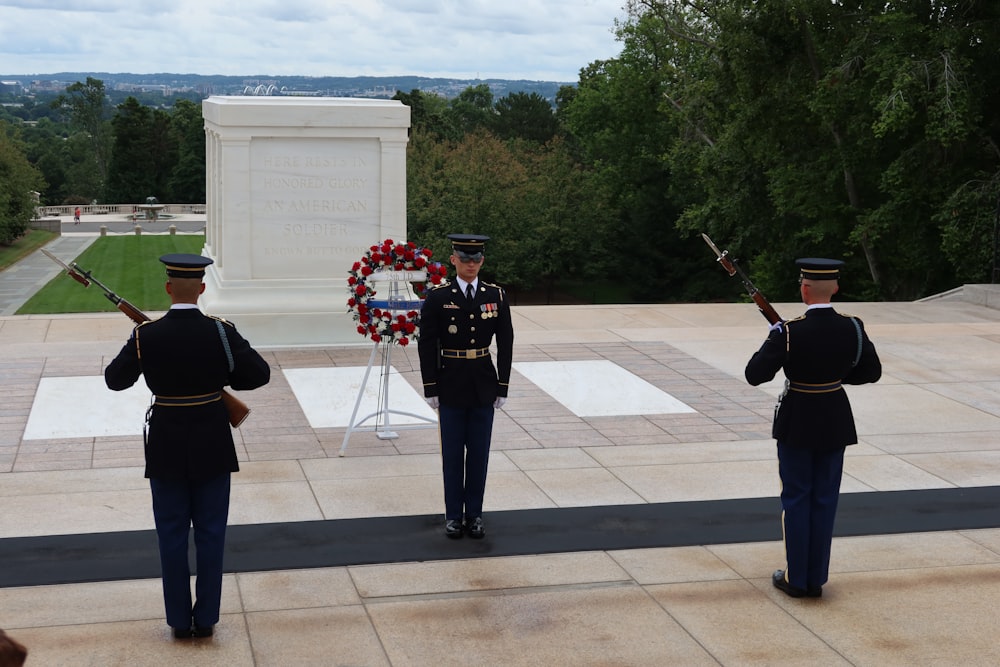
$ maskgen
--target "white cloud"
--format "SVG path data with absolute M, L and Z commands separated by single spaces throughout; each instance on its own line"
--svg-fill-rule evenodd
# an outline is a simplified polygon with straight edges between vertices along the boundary
M 0 0 L 4 20 L 0 25 L 0 74 L 28 74 L 64 71 L 155 72 L 248 75 L 310 75 L 315 76 L 412 75 L 576 81 L 579 70 L 595 60 L 613 57 L 621 50 L 612 33 L 615 19 L 624 16 L 623 0 L 351 0 L 180 0 Z

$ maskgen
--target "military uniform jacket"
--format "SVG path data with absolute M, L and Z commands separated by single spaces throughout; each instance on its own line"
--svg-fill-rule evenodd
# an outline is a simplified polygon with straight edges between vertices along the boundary
M 113 390 L 122 390 L 133 386 L 141 374 L 154 396 L 179 397 L 201 396 L 218 392 L 227 384 L 234 389 L 254 389 L 269 382 L 270 369 L 267 363 L 236 330 L 232 324 L 203 314 L 198 309 L 170 309 L 163 318 L 139 325 L 116 357 L 105 370 L 106 385 Z M 172 406 L 154 405 L 150 414 L 145 449 L 146 477 L 177 479 L 203 479 L 239 469 L 227 412 L 220 399 L 196 405 Z M 233 357 L 234 367 L 231 373 L 217 324 L 222 321 Z
M 755 386 L 773 379 L 779 369 L 783 369 L 787 380 L 785 392 L 775 412 L 772 436 L 784 445 L 819 451 L 826 451 L 857 443 L 857 435 L 849 399 L 841 384 L 863 384 L 877 381 L 881 375 L 881 363 L 860 319 L 840 314 L 832 308 L 811 308 L 801 317 L 785 322 L 781 330 L 774 330 L 746 366 L 745 375 L 748 382 Z
M 470 303 L 455 283 L 445 283 L 429 292 L 422 307 L 418 348 L 425 397 L 439 397 L 442 404 L 457 407 L 476 407 L 491 404 L 497 396 L 507 397 L 512 363 L 513 331 L 509 306 L 504 289 L 480 280 L 474 301 Z M 472 359 L 443 357 L 441 351 L 488 349 L 495 336 L 496 342 L 496 365 L 490 355 Z

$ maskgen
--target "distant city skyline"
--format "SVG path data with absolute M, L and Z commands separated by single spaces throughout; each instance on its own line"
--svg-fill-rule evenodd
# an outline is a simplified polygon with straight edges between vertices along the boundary
M 616 20 L 625 19 L 624 0 L 519 0 L 515 2 L 477 0 L 245 0 L 237 5 L 221 0 L 176 0 L 171 3 L 136 3 L 131 0 L 0 0 L 5 19 L 0 25 L 0 64 L 6 72 L 43 77 L 52 73 L 81 71 L 149 73 L 165 72 L 256 77 L 305 76 L 417 76 L 474 79 L 499 79 L 576 82 L 580 70 L 594 61 L 617 57 L 621 47 L 614 34 Z

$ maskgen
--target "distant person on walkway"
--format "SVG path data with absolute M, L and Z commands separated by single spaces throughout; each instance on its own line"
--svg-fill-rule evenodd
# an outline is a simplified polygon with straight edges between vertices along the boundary
M 21 667 L 25 663 L 28 652 L 25 646 L 16 641 L 0 629 L 0 667 Z
M 230 423 L 220 392 L 226 385 L 239 390 L 255 389 L 269 382 L 271 368 L 229 322 L 202 314 L 196 304 L 205 287 L 202 279 L 211 259 L 191 254 L 167 254 L 160 258 L 167 268 L 166 290 L 173 304 L 164 317 L 138 325 L 122 349 L 105 370 L 106 385 L 116 392 L 133 386 L 141 374 L 155 398 L 147 414 L 148 434 L 145 438 L 146 477 L 150 479 L 154 517 L 159 546 L 167 622 L 176 638 L 210 637 L 219 618 L 223 569 L 223 556 L 228 515 L 231 473 L 239 470 Z M 187 538 L 193 524 L 197 566 L 196 599 L 192 606 Z
M 478 279 L 484 261 L 487 236 L 453 234 L 448 236 L 454 246 L 450 261 L 457 273 L 455 282 L 446 282 L 429 292 L 422 307 L 418 348 L 424 392 L 428 405 L 438 410 L 445 500 L 445 535 L 456 540 L 465 534 L 479 540 L 486 534 L 482 513 L 494 414 L 506 401 L 512 364 L 513 332 L 509 305 L 503 288 Z M 497 351 L 495 366 L 489 348 L 495 336 Z
M 839 288 L 839 273 L 843 261 L 811 258 L 799 259 L 801 299 L 808 306 L 803 316 L 773 325 L 766 341 L 749 361 L 744 372 L 748 382 L 755 386 L 773 379 L 779 369 L 785 370 L 785 389 L 776 408 L 772 434 L 777 441 L 786 568 L 773 572 L 772 584 L 791 597 L 820 597 L 828 576 L 832 538 L 846 446 L 857 443 L 856 427 L 848 397 L 842 385 L 876 382 L 881 376 L 881 362 L 859 318 L 837 313 L 829 302 Z
M 81 215 L 81 209 L 78 205 L 74 211 L 74 224 L 78 224 L 80 223 Z

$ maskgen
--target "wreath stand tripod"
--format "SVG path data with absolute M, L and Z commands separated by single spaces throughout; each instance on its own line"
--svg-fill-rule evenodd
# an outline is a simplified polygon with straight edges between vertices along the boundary
M 400 415 L 417 419 L 420 423 L 394 426 L 397 430 L 420 429 L 436 425 L 437 421 L 418 414 L 389 408 L 389 383 L 391 370 L 391 352 L 395 343 L 384 339 L 374 344 L 345 436 L 338 456 L 344 456 L 351 434 L 355 432 L 374 432 L 379 440 L 388 440 L 399 438 L 391 423 L 391 414 Z M 384 301 L 369 300 L 369 307 L 398 312 L 406 312 L 420 309 L 422 301 L 407 301 L 404 286 L 396 275 L 406 278 L 402 273 L 384 272 L 370 275 L 368 280 L 389 282 L 389 298 Z M 375 361 L 376 355 L 381 346 L 383 349 L 378 391 L 377 410 L 360 419 L 357 417 Z M 375 423 L 366 425 L 373 418 Z

